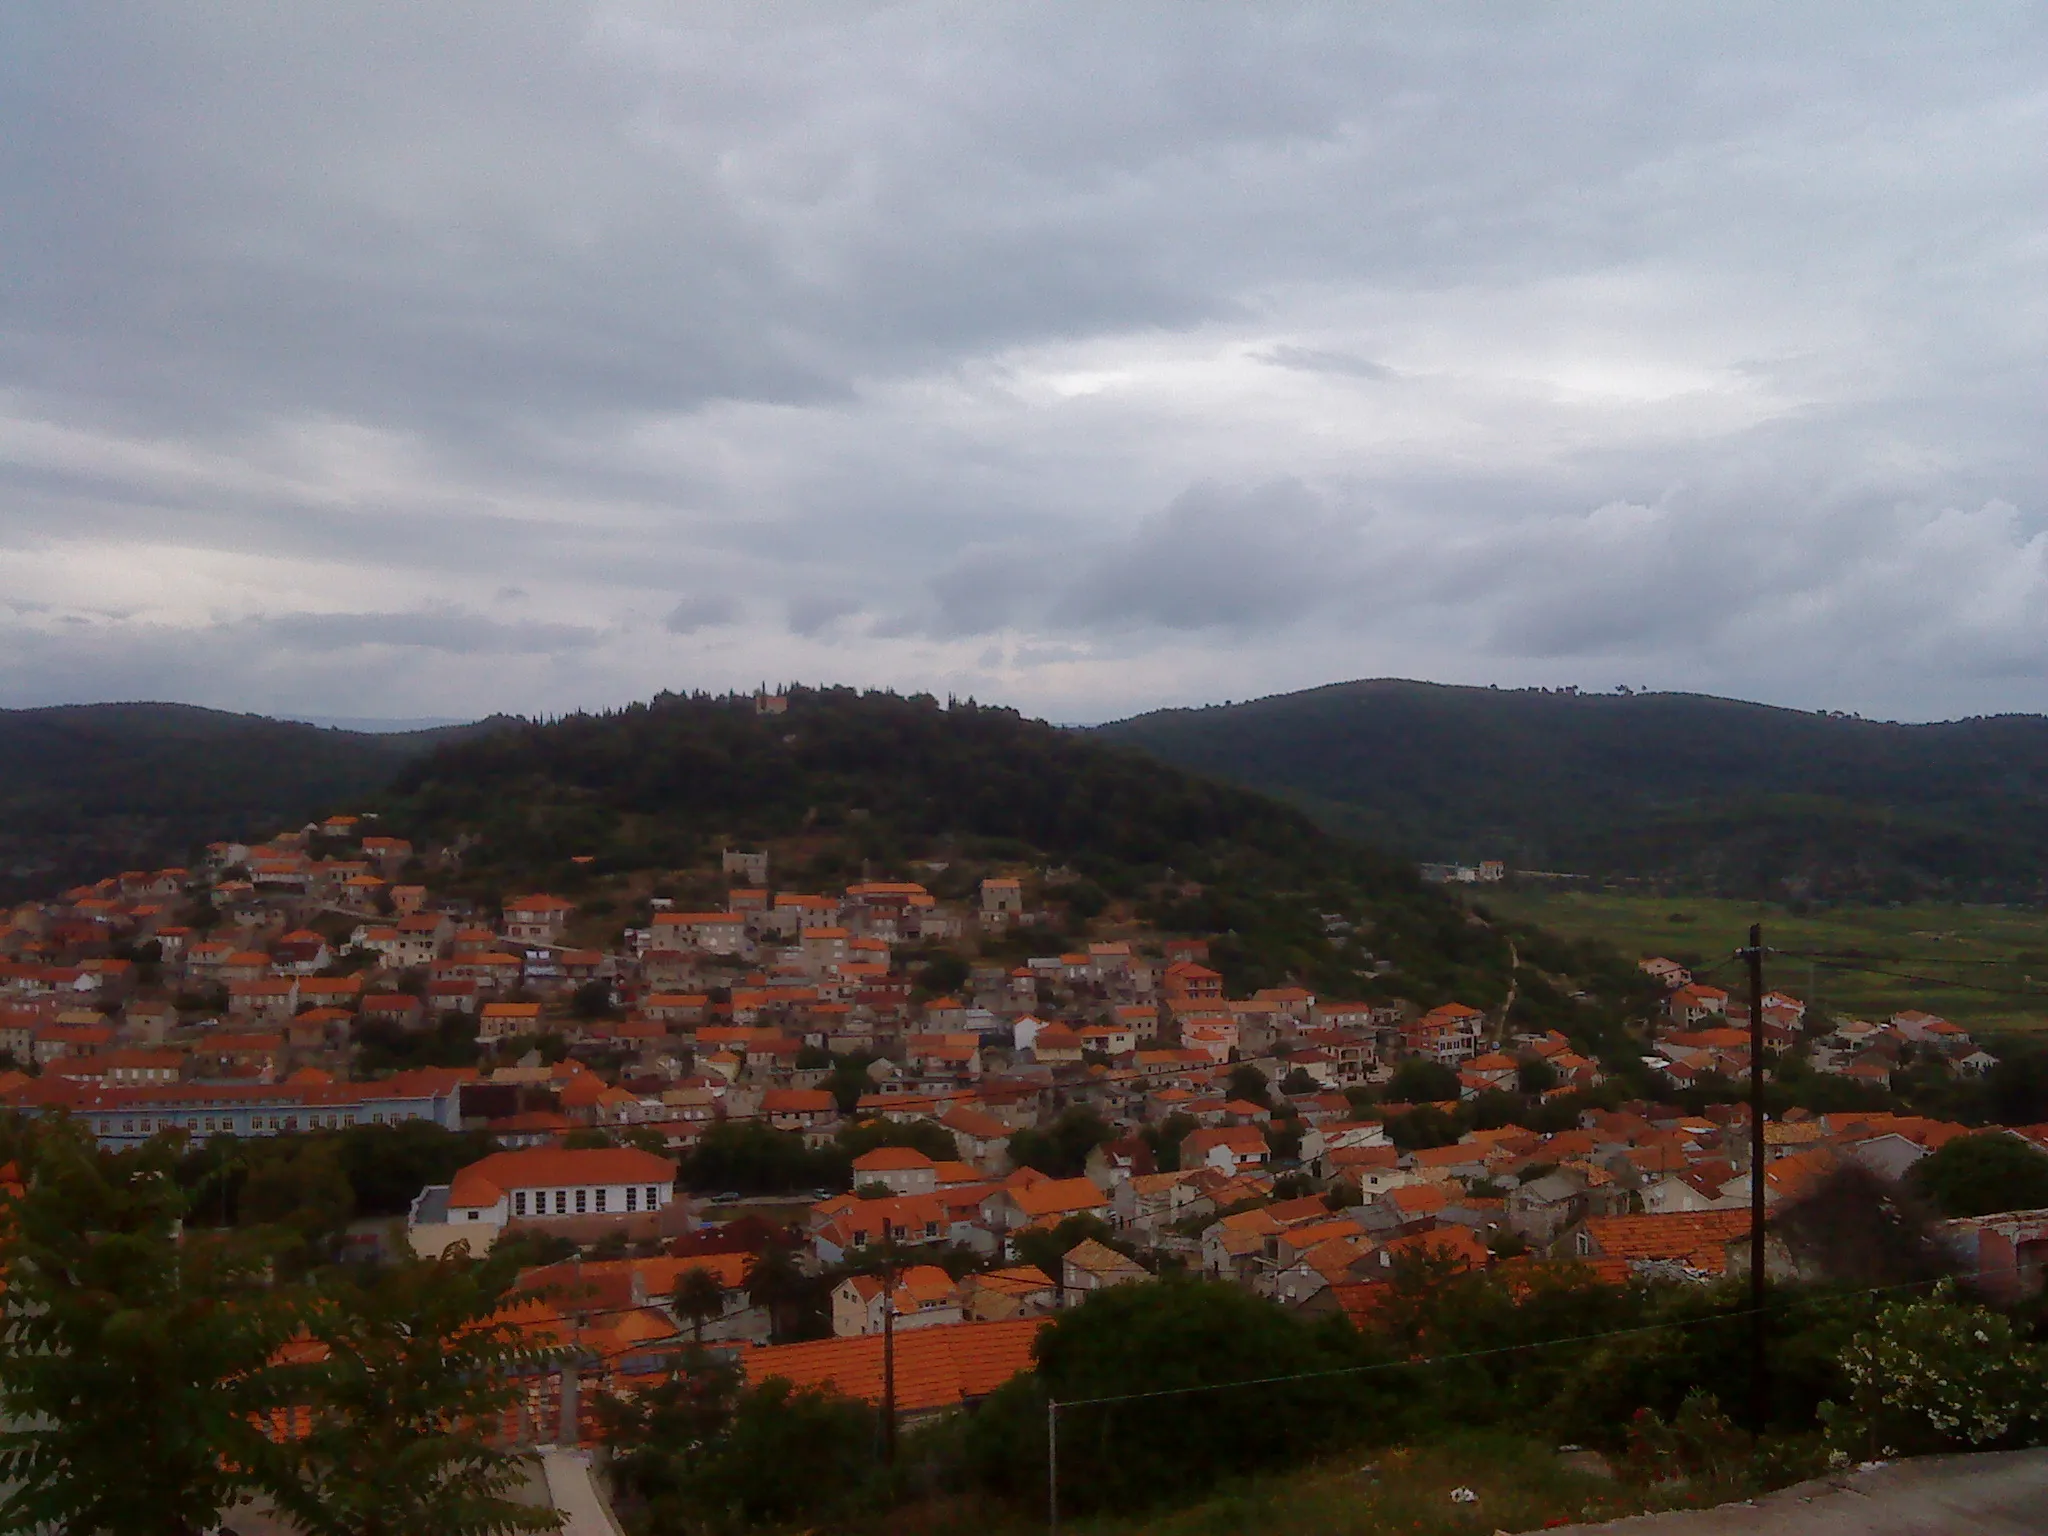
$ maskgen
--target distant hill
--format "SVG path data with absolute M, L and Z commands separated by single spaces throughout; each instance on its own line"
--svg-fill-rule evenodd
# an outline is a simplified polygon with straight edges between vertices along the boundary
M 0 900 L 40 894 L 122 869 L 184 861 L 195 847 L 218 838 L 265 834 L 351 804 L 384 786 L 404 763 L 470 726 L 400 733 L 351 732 L 176 704 L 124 703 L 0 711 Z
M 1905 726 L 1685 694 L 1601 695 L 1374 680 L 1341 684 L 1229 706 L 1157 711 L 1099 728 L 1100 738 L 1290 799 L 1327 826 L 1427 861 L 1504 859 L 1515 867 L 1641 878 L 1708 893 L 1856 899 L 2040 900 L 2048 870 L 2048 718 L 2014 715 Z
M 1169 930 L 1225 934 L 1216 961 L 1238 986 L 1274 984 L 1292 973 L 1339 995 L 1356 995 L 1373 981 L 1379 959 L 1399 965 L 1404 995 L 1490 1004 L 1506 992 L 1510 955 L 1501 933 L 1470 923 L 1459 906 L 1423 886 L 1407 862 L 1324 832 L 1299 811 L 1258 793 L 1204 779 L 1110 744 L 999 709 L 843 689 L 791 691 L 787 714 L 759 716 L 748 699 L 666 696 L 613 713 L 575 716 L 445 745 L 405 766 L 381 808 L 387 824 L 423 845 L 459 841 L 468 890 L 483 903 L 535 887 L 587 896 L 608 911 L 631 872 L 716 869 L 720 847 L 776 845 L 776 886 L 818 890 L 864 877 L 917 879 L 954 898 L 970 896 L 979 872 L 1045 869 L 1057 904 L 1082 919 L 1122 901 Z M 1323 913 L 1358 924 L 1332 940 Z M 717 891 L 676 892 L 682 900 L 723 900 Z M 1059 934 L 1033 936 L 1041 954 Z

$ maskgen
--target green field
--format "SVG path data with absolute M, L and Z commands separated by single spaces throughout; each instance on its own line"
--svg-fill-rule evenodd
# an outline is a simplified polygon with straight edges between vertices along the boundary
M 1742 985 L 1740 964 L 1732 958 L 1752 922 L 1763 922 L 1769 951 L 1765 984 L 1842 1015 L 1881 1019 L 1911 1007 L 1942 1015 L 1974 1031 L 2035 1030 L 2048 1026 L 2048 912 L 2017 908 L 1922 904 L 1893 907 L 1844 907 L 1795 913 L 1782 906 L 1720 899 L 1589 892 L 1492 891 L 1477 899 L 1491 910 L 1565 934 L 1605 938 L 1632 957 L 1663 955 L 1686 964 L 1705 979 L 1734 990 Z

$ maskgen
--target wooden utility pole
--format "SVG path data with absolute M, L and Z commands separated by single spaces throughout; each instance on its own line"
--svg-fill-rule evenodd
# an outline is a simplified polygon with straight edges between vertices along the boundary
M 1047 1412 L 1048 1536 L 1058 1536 L 1060 1515 L 1059 1508 L 1058 1453 L 1058 1401 L 1048 1397 Z
M 893 1324 L 894 1316 L 895 1260 L 893 1252 L 884 1268 L 883 1319 L 883 1382 L 881 1426 L 883 1465 L 892 1467 L 896 1459 L 897 1445 L 897 1421 Z
M 1751 1057 L 1749 1090 L 1751 1175 L 1750 1292 L 1751 1330 L 1751 1419 L 1754 1433 L 1762 1435 L 1768 1418 L 1768 1395 L 1765 1320 L 1766 1247 L 1765 1242 L 1766 1183 L 1765 1178 L 1766 1152 L 1763 1081 L 1764 1034 L 1763 1011 L 1763 944 L 1761 923 L 1751 925 L 1746 955 L 1749 976 Z

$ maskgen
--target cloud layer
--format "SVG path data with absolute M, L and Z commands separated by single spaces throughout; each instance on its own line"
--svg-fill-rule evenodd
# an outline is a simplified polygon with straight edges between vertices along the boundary
M 2040 404 L 2048 390 L 2048 212 L 2037 146 L 2048 138 L 2048 31 L 2028 8 L 1444 9 L 734 4 L 357 7 L 344 12 L 41 8 L 0 26 L 0 704 L 155 695 L 290 713 L 415 716 L 604 705 L 667 687 L 749 686 L 763 677 L 884 683 L 1004 699 L 1068 720 L 1391 672 L 1453 680 L 1687 687 L 1911 718 L 2048 707 L 2048 530 Z

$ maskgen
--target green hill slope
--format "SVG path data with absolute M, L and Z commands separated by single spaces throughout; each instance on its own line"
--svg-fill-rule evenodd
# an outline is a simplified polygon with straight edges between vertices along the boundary
M 386 784 L 401 765 L 464 727 L 394 734 L 342 731 L 174 704 L 132 703 L 0 711 L 0 900 L 38 894 L 120 869 L 183 861 L 196 846 L 212 839 L 267 834 L 310 816 L 344 807 Z
M 1640 877 L 1727 895 L 1772 892 L 1861 899 L 2038 899 L 2048 867 L 2048 718 L 2008 716 L 1904 726 L 1684 694 L 1593 695 L 1375 680 L 1335 685 L 1226 707 L 1155 712 L 1100 728 L 1100 736 L 1182 766 L 1289 797 L 1325 824 L 1429 861 L 1501 858 L 1518 867 Z
M 1423 886 L 1408 863 L 1325 832 L 1305 815 L 1266 796 L 1196 777 L 1146 757 L 1003 710 L 836 689 L 792 692 L 787 715 L 757 716 L 749 700 L 668 695 L 612 714 L 577 716 L 447 745 L 406 767 L 381 809 L 387 823 L 424 843 L 464 839 L 464 874 L 481 900 L 536 886 L 613 900 L 632 871 L 716 868 L 719 847 L 777 844 L 777 886 L 909 877 L 961 896 L 979 874 L 1014 865 L 1048 868 L 1059 906 L 1084 918 L 1116 903 L 1172 930 L 1221 934 L 1216 959 L 1236 986 L 1272 985 L 1292 973 L 1337 996 L 1396 986 L 1408 997 L 1490 1004 L 1505 994 L 1511 960 L 1503 934 L 1471 923 L 1459 906 Z M 1339 914 L 1357 930 L 1326 929 L 1324 914 Z

